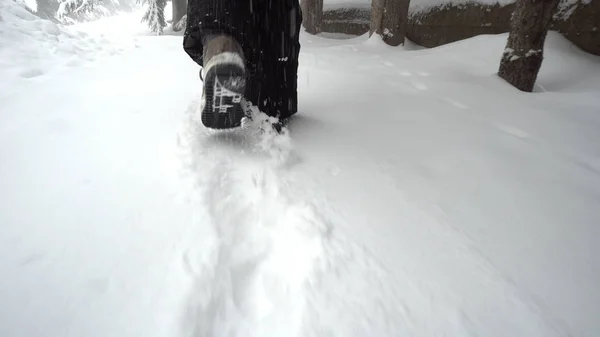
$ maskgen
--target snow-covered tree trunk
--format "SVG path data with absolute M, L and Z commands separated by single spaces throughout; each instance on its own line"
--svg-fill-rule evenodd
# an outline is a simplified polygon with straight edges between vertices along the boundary
M 172 0 L 172 16 L 173 30 L 175 31 L 179 31 L 180 29 L 180 25 L 178 25 L 178 24 L 186 13 L 187 11 L 187 0 Z
M 158 35 L 162 34 L 164 28 L 167 24 L 165 18 L 164 11 L 166 4 L 166 0 L 146 0 L 148 7 L 147 11 L 141 20 L 148 23 L 148 25 L 152 32 Z
M 559 0 L 517 0 L 516 5 L 511 21 L 511 28 L 506 47 L 503 53 L 499 69 L 498 75 L 502 78 L 521 91 L 532 92 L 543 58 L 543 49 L 549 25 L 556 10 Z
M 386 44 L 393 46 L 404 44 L 406 25 L 408 21 L 408 11 L 410 0 L 372 0 L 371 22 L 370 35 L 374 33 L 380 35 Z
M 322 19 L 323 15 L 323 0 L 302 0 L 301 4 L 303 15 L 303 25 L 308 33 L 313 34 L 317 34 L 321 32 Z
M 59 2 L 54 0 L 36 0 L 37 9 L 35 14 L 42 18 L 50 20 L 57 22 L 56 21 L 55 15 L 59 7 Z

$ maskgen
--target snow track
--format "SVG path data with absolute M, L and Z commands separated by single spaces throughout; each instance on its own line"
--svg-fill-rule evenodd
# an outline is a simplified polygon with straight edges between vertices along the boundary
M 192 336 L 360 336 L 375 330 L 389 336 L 394 335 L 400 321 L 389 321 L 390 314 L 404 318 L 404 309 L 389 286 L 384 283 L 391 275 L 363 250 L 335 233 L 331 218 L 335 213 L 309 180 L 293 170 L 294 166 L 302 161 L 291 150 L 287 133 L 273 137 L 268 134 L 256 135 L 251 127 L 240 131 L 211 132 L 203 128 L 195 118 L 197 102 L 190 104 L 186 129 L 180 138 L 186 162 L 196 181 L 199 207 L 207 210 L 199 225 L 213 224 L 209 235 L 200 239 L 198 249 L 191 249 L 184 259 L 188 270 L 194 279 L 187 318 L 187 328 Z M 370 293 L 367 298 L 353 297 L 347 291 L 365 294 Z M 330 320 L 347 322 L 346 326 L 335 327 Z
M 192 118 L 198 105 L 195 101 L 191 106 L 188 134 L 181 138 L 187 139 L 200 196 L 207 208 L 208 222 L 213 225 L 212 255 L 196 276 L 197 303 L 193 303 L 195 320 L 193 328 L 194 336 L 290 336 L 290 331 L 299 331 L 303 317 L 306 286 L 314 276 L 315 264 L 322 255 L 329 228 L 326 220 L 317 213 L 314 206 L 291 195 L 297 185 L 287 177 L 289 168 L 285 162 L 280 165 L 272 161 L 272 157 L 254 146 L 256 139 L 249 130 L 213 133 L 204 129 Z M 191 271 L 199 266 L 190 266 Z

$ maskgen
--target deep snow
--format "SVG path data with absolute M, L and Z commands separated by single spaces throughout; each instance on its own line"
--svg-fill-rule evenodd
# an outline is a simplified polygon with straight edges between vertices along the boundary
M 433 49 L 388 47 L 366 36 L 343 40 L 303 35 L 299 77 L 301 110 L 285 135 L 271 138 L 257 134 L 253 126 L 232 133 L 205 130 L 196 119 L 201 87 L 197 66 L 183 53 L 180 36 L 149 36 L 136 16 L 125 15 L 75 27 L 49 26 L 5 2 L 0 23 L 1 85 L 0 103 L 0 336 L 442 336 L 595 336 L 600 330 L 600 256 L 598 248 L 600 209 L 600 60 L 578 50 L 557 34 L 549 34 L 545 59 L 534 94 L 520 93 L 495 76 L 507 35 L 482 36 Z M 43 35 L 35 27 L 52 27 Z

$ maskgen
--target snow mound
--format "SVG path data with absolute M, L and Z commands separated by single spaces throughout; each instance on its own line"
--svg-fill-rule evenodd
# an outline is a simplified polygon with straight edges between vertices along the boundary
M 472 5 L 484 5 L 489 6 L 498 5 L 503 6 L 511 4 L 515 2 L 515 0 L 453 0 L 414 0 L 410 2 L 409 9 L 410 13 L 420 12 L 429 10 L 433 8 L 449 6 Z
M 497 5 L 504 6 L 509 5 L 515 2 L 515 0 L 411 0 L 409 6 L 409 12 L 414 13 L 426 11 L 438 7 L 469 5 L 481 5 L 490 6 Z M 371 0 L 324 0 L 324 10 L 331 10 L 345 8 L 350 8 L 371 9 Z M 589 4 L 592 0 L 561 0 L 554 18 L 564 20 L 568 19 L 573 12 L 580 6 Z
M 411 0 L 409 6 L 409 11 L 412 13 L 424 11 L 437 7 L 450 6 L 456 6 L 469 4 L 492 5 L 498 4 L 502 6 L 510 4 L 515 2 L 515 0 Z M 371 9 L 371 0 L 324 0 L 324 9 L 329 10 L 344 8 L 352 8 Z M 567 2 L 588 1 L 590 0 L 564 0 Z
M 24 4 L 10 0 L 0 3 L 0 12 L 2 16 L 0 22 L 0 76 L 3 80 L 0 86 L 0 92 L 8 92 L 10 83 L 20 79 L 31 79 L 40 77 L 59 68 L 84 65 L 100 57 L 117 54 L 124 50 L 124 46 L 113 39 L 109 40 L 102 35 L 92 35 L 79 30 L 75 27 L 66 27 L 38 17 L 27 10 Z
M 325 0 L 323 4 L 325 10 L 332 10 L 344 8 L 352 8 L 371 9 L 371 1 L 367 0 Z

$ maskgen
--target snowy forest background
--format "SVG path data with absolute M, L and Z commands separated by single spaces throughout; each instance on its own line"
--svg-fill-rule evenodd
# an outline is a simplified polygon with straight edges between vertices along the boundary
M 440 35 L 450 20 L 450 25 L 461 26 L 453 19 L 468 21 L 474 12 L 479 13 L 489 21 L 503 21 L 508 9 L 510 17 L 510 34 L 502 58 L 498 74 L 519 90 L 532 92 L 543 58 L 543 48 L 546 35 L 554 21 L 566 22 L 579 9 L 578 17 L 557 30 L 567 30 L 566 36 L 576 36 L 576 40 L 584 36 L 584 42 L 572 41 L 587 51 L 586 45 L 592 44 L 592 53 L 597 54 L 598 44 L 598 24 L 600 20 L 599 0 L 548 0 L 540 1 L 518 0 L 481 0 L 477 1 L 443 0 L 302 0 L 303 22 L 304 29 L 311 34 L 323 33 L 324 11 L 328 10 L 333 13 L 334 20 L 329 19 L 330 26 L 344 26 L 360 24 L 366 25 L 370 34 L 378 34 L 387 45 L 396 46 L 403 45 L 406 37 L 410 19 L 420 25 L 422 21 L 435 21 L 436 17 L 441 18 L 439 26 L 434 28 L 434 32 L 426 32 L 425 35 Z M 64 24 L 93 20 L 122 11 L 129 11 L 135 7 L 144 6 L 144 14 L 140 19 L 147 24 L 150 31 L 155 34 L 164 34 L 166 27 L 168 32 L 181 32 L 185 27 L 187 0 L 19 0 L 38 16 Z M 477 29 L 495 26 L 492 22 L 478 24 L 474 23 L 462 28 L 473 31 L 462 38 L 480 34 Z M 166 14 L 167 6 L 170 6 L 170 18 Z
M 19 0 L 18 2 L 25 4 L 28 9 L 39 17 L 63 24 L 73 24 L 79 22 L 92 21 L 100 18 L 109 16 L 122 11 L 130 11 L 140 6 L 144 6 L 145 9 L 144 14 L 140 19 L 147 24 L 151 32 L 157 34 L 162 34 L 165 28 L 176 19 L 176 24 L 184 17 L 187 3 L 186 0 L 177 0 L 173 1 L 159 0 Z M 165 11 L 167 5 L 173 6 L 172 14 L 174 18 L 166 18 Z M 177 27 L 183 27 L 179 25 L 174 25 Z

